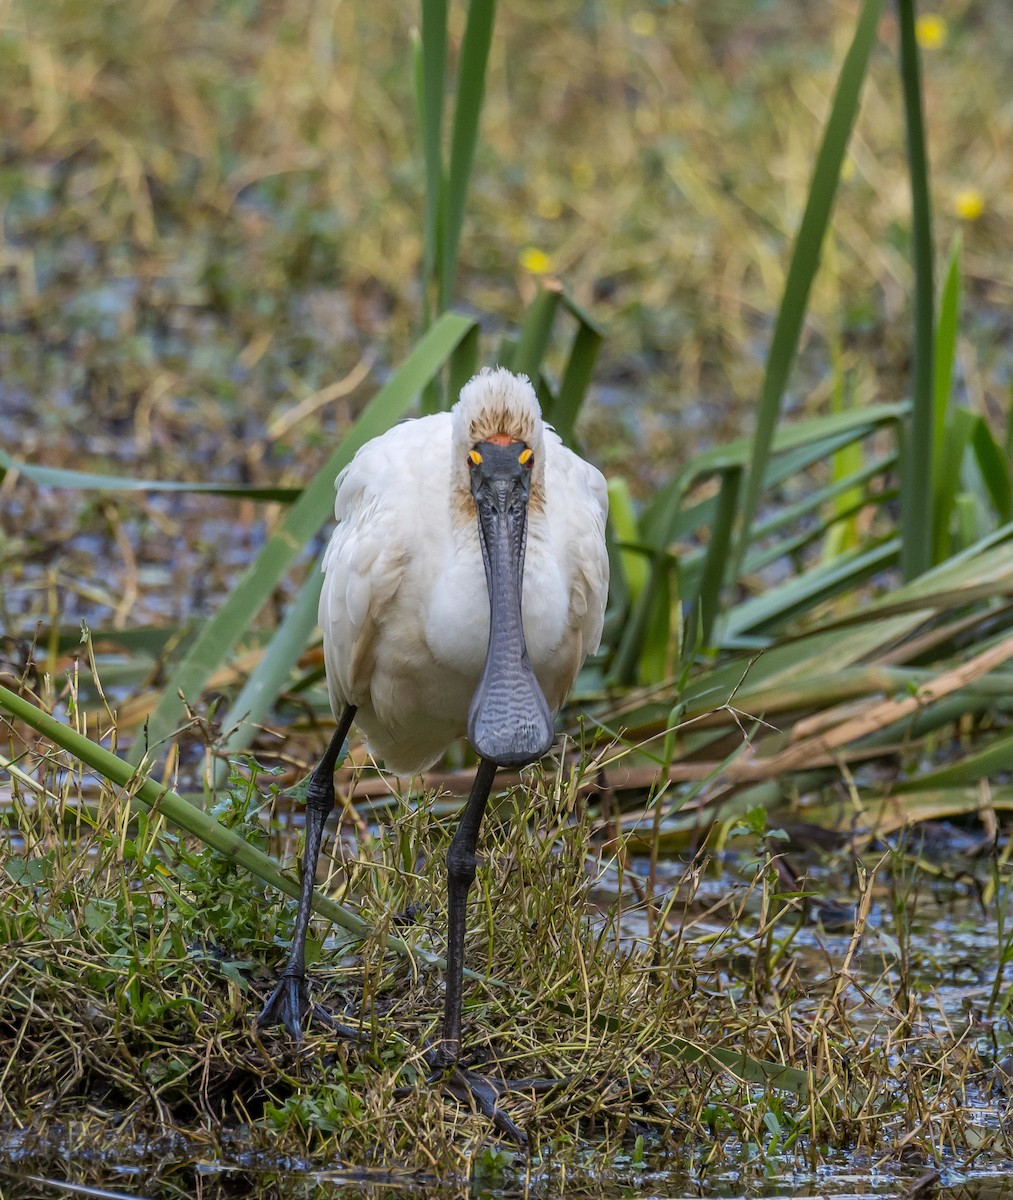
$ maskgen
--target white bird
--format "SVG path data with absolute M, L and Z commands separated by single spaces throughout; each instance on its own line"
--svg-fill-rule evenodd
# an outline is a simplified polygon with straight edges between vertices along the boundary
M 553 742 L 553 721 L 587 655 L 599 645 L 608 586 L 606 542 L 607 488 L 601 473 L 568 449 L 543 419 L 531 382 L 504 369 L 485 369 L 465 385 L 453 410 L 399 424 L 362 447 L 336 480 L 335 528 L 323 560 L 324 580 L 319 609 L 330 703 L 338 723 L 331 745 L 310 780 L 301 896 L 290 961 L 260 1017 L 261 1025 L 279 1021 L 298 1039 L 307 1008 L 304 947 L 323 822 L 334 804 L 333 771 L 354 715 L 374 754 L 399 774 L 424 770 L 465 732 L 481 759 L 473 789 L 448 855 L 449 928 L 446 1006 L 441 1045 L 433 1061 L 443 1067 L 459 1058 L 465 902 L 474 874 L 479 828 L 497 766 L 520 766 L 541 757 Z

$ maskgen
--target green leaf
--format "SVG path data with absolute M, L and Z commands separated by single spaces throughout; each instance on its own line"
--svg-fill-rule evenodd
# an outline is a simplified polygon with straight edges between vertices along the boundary
M 956 407 L 951 412 L 946 435 L 941 448 L 941 469 L 936 481 L 936 503 L 935 507 L 936 537 L 935 549 L 937 561 L 942 562 L 951 551 L 951 529 L 955 503 L 960 484 L 962 462 L 977 419 L 966 408 Z
M 563 295 L 558 288 L 540 288 L 535 298 L 527 309 L 519 340 L 510 355 L 509 366 L 514 373 L 526 375 L 536 386 L 542 361 L 548 346 L 555 317 Z
M 982 480 L 1001 521 L 1006 522 L 1013 520 L 1013 462 L 997 444 L 986 421 L 979 415 L 975 421 L 971 441 Z
M 425 176 L 425 192 L 423 214 L 423 267 L 424 327 L 428 328 L 430 317 L 429 289 L 435 277 L 439 253 L 441 217 L 443 202 L 442 131 L 445 89 L 448 0 L 423 0 L 421 18 L 421 46 L 416 58 L 416 102 L 420 120 Z M 445 306 L 440 301 L 439 312 Z
M 860 539 L 857 523 L 848 517 L 853 513 L 860 494 L 857 488 L 853 491 L 846 490 L 836 494 L 833 505 L 834 517 L 824 548 L 825 557 L 832 558 L 842 550 L 853 548 Z M 831 342 L 833 385 L 831 396 L 831 411 L 836 413 L 848 411 L 856 406 L 851 372 L 844 368 L 841 331 L 835 326 Z M 831 474 L 835 482 L 861 471 L 863 453 L 860 444 L 853 443 L 834 453 L 831 462 Z
M 671 675 L 674 662 L 678 660 L 679 646 L 672 646 L 672 613 L 673 609 L 672 582 L 676 577 L 673 571 L 662 576 L 654 593 L 654 604 L 650 610 L 642 649 L 638 661 L 638 682 L 645 684 L 657 682 Z
M 828 513 L 806 523 L 802 530 L 767 546 L 759 546 L 749 552 L 743 570 L 746 576 L 753 575 L 779 559 L 795 559 L 806 546 L 824 536 L 838 522 L 848 519 L 871 506 L 887 506 L 895 502 L 898 496 L 897 489 L 885 489 L 870 496 L 861 496 L 852 508 Z M 838 549 L 835 554 L 822 556 L 823 565 L 828 565 L 847 551 Z
M 938 485 L 943 466 L 943 458 L 953 380 L 953 371 L 959 327 L 959 315 L 961 292 L 960 260 L 961 256 L 961 238 L 958 231 L 951 245 L 946 274 L 941 298 L 936 335 L 933 398 L 934 405 L 933 432 L 933 473 Z M 937 545 L 936 562 L 940 558 Z
M 750 464 L 742 510 L 740 539 L 729 576 L 737 578 L 749 543 L 784 393 L 796 355 L 811 286 L 819 264 L 820 254 L 857 108 L 870 52 L 875 40 L 883 0 L 864 0 L 853 40 L 842 67 L 830 115 L 816 162 L 803 218 L 797 235 L 775 324 L 760 398 Z
M 656 606 L 655 589 L 660 586 L 661 573 L 670 569 L 672 560 L 668 552 L 671 543 L 690 534 L 702 524 L 714 521 L 717 510 L 716 501 L 709 500 L 681 511 L 680 504 L 691 487 L 707 476 L 745 467 L 752 455 L 750 440 L 745 438 L 698 455 L 661 492 L 641 519 L 642 539 L 653 559 L 647 582 L 622 630 L 611 666 L 612 678 L 619 683 L 631 683 L 637 676 L 636 660 L 642 649 Z M 896 424 L 907 410 L 905 405 L 883 405 L 810 419 L 778 430 L 773 440 L 774 457 L 767 464 L 764 485 L 774 486 L 853 441 L 865 438 L 883 426 Z M 699 570 L 690 559 L 683 581 L 686 596 L 699 592 Z M 688 651 L 695 645 L 693 630 L 699 631 L 699 622 L 693 622 L 684 643 Z
M 1009 388 L 1009 400 L 1005 436 L 1005 457 L 1008 462 L 1013 462 L 1013 382 L 1011 382 Z
M 965 754 L 958 762 L 936 770 L 920 774 L 916 777 L 895 785 L 894 791 L 900 793 L 968 786 L 990 776 L 995 776 L 1013 769 L 1013 732 L 992 738 L 984 746 Z
M 846 518 L 867 504 L 880 505 L 892 497 L 881 491 L 870 494 L 864 486 L 879 476 L 886 476 L 896 465 L 896 454 L 890 454 L 873 460 L 850 475 L 837 476 L 828 486 L 814 489 L 795 504 L 789 505 L 754 528 L 754 541 L 758 543 L 817 512 L 831 501 L 851 497 L 846 508 L 834 504 L 826 519 L 826 524 Z M 746 571 L 751 570 L 747 560 Z
M 563 304 L 576 319 L 578 324 L 556 399 L 549 415 L 554 428 L 566 445 L 573 449 L 577 448 L 575 436 L 575 425 L 589 385 L 599 350 L 603 340 L 602 330 L 584 309 L 579 306 L 568 296 L 564 295 Z
M 624 577 L 631 600 L 636 600 L 645 587 L 649 573 L 649 565 L 642 554 L 631 548 L 637 542 L 637 524 L 632 499 L 626 479 L 614 476 L 607 483 L 610 522 L 620 552 Z
M 867 579 L 872 575 L 894 564 L 898 559 L 900 547 L 898 539 L 891 539 L 879 545 L 845 553 L 828 564 L 823 564 L 790 580 L 785 584 L 736 605 L 727 615 L 723 641 L 727 643 L 749 631 L 756 632 L 785 624 L 792 617 Z
M 828 455 L 835 449 L 870 435 L 882 426 L 898 422 L 910 410 L 907 404 L 873 406 L 793 423 L 775 432 L 771 448 L 772 454 L 779 457 L 795 450 L 802 450 L 802 457 L 792 465 L 799 469 Z M 641 525 L 645 539 L 657 546 L 668 542 L 682 499 L 696 482 L 724 470 L 749 464 L 753 454 L 752 439 L 742 438 L 698 455 L 666 485 L 662 488 L 646 510 Z M 776 457 L 766 468 L 763 484 L 769 486 L 784 478 L 782 465 Z
M 915 275 L 912 362 L 912 408 L 910 435 L 902 463 L 901 496 L 902 571 L 905 579 L 912 579 L 933 565 L 933 502 L 934 422 L 933 255 L 927 157 L 922 109 L 919 51 L 915 32 L 915 0 L 898 0 L 900 67 L 904 103 L 908 165 L 912 199 L 912 255 Z
M 16 460 L 0 447 L 0 482 L 11 471 L 40 486 L 65 489 L 115 491 L 171 492 L 199 494 L 213 494 L 266 502 L 292 503 L 301 495 L 301 489 L 297 488 L 223 483 L 151 480 L 32 465 Z
M 640 675 L 640 660 L 650 636 L 657 648 L 658 631 L 668 619 L 671 573 L 675 565 L 671 555 L 653 551 L 646 585 L 621 628 L 619 643 L 611 664 L 610 675 L 615 682 L 625 685 L 632 684 Z
M 689 621 L 699 626 L 702 647 L 710 647 L 712 634 L 720 606 L 720 598 L 732 537 L 739 490 L 742 478 L 741 468 L 723 473 L 716 514 L 710 532 L 710 540 L 706 553 L 698 593 L 692 598 Z
M 495 0 L 471 0 L 460 53 L 457 92 L 452 133 L 449 175 L 445 197 L 440 286 L 441 309 L 448 307 L 451 299 L 467 196 L 484 94 L 486 73 L 495 17 Z
M 479 327 L 477 323 L 464 337 L 451 356 L 448 378 L 447 396 L 448 406 L 452 406 L 456 402 L 463 387 L 478 371 Z
M 957 494 L 954 509 L 957 545 L 964 546 L 971 544 L 981 535 L 983 523 L 983 514 L 977 496 L 970 492 L 963 491 Z
M 625 626 L 630 606 L 630 587 L 626 572 L 625 551 L 621 548 L 614 529 L 611 510 L 605 531 L 610 573 L 608 597 L 603 626 L 602 651 L 607 653 L 606 648 L 615 644 Z M 646 572 L 639 583 L 640 588 L 646 584 Z M 649 559 L 645 557 L 644 562 L 647 572 Z M 636 561 L 635 556 L 631 555 L 632 560 Z

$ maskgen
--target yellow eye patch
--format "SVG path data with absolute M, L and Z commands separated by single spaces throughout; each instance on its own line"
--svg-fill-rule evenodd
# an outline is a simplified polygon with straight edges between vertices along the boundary
M 527 464 L 533 457 L 533 451 L 529 448 L 525 448 L 520 454 L 518 458 L 518 462 L 523 465 Z
M 480 465 L 482 461 L 482 455 L 477 450 L 473 449 L 469 453 L 469 460 L 475 465 Z

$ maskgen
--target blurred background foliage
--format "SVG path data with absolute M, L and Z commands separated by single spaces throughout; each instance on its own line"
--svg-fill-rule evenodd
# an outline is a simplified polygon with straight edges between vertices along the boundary
M 388 364 L 402 358 L 418 332 L 423 178 L 410 67 L 413 6 L 328 0 L 149 0 L 127 6 L 108 0 L 3 0 L 0 49 L 3 77 L 2 401 L 15 449 L 35 457 L 60 454 L 49 413 L 93 455 L 142 460 L 151 472 L 262 473 L 263 465 L 237 462 L 237 440 L 256 440 L 278 406 L 346 374 L 366 355 Z M 793 232 L 798 226 L 838 64 L 853 30 L 858 5 L 731 0 L 640 5 L 602 1 L 505 5 L 498 17 L 461 256 L 458 294 L 490 321 L 511 318 L 541 272 L 555 275 L 609 330 L 583 426 L 589 447 L 607 468 L 621 467 L 645 496 L 693 451 L 749 428 Z M 1013 101 L 1005 84 L 1013 65 L 1013 37 L 1002 1 L 953 0 L 920 20 L 938 245 L 964 228 L 967 325 L 957 361 L 962 388 L 996 422 L 1008 396 L 1013 185 Z M 909 347 L 909 199 L 892 10 L 880 29 L 787 409 L 814 412 L 827 401 L 834 353 L 843 355 L 860 400 L 901 399 Z M 148 440 L 100 442 L 91 417 L 107 414 L 129 423 L 140 410 Z M 236 436 L 200 437 L 203 463 L 172 445 L 210 424 Z M 453 6 L 451 57 L 460 39 L 464 13 Z M 284 438 L 272 454 L 294 467 Z

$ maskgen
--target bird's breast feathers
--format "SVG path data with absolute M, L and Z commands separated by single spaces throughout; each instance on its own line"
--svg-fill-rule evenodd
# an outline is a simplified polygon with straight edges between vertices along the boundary
M 447 556 L 432 582 L 426 625 L 426 639 L 435 659 L 446 668 L 457 671 L 477 682 L 484 666 L 489 638 L 489 597 L 477 529 L 474 537 L 452 555 Z M 523 582 L 522 605 L 523 626 L 529 657 L 537 674 L 551 668 L 554 652 L 564 636 L 567 618 L 567 587 L 545 537 L 540 535 L 534 515 L 530 523 Z

